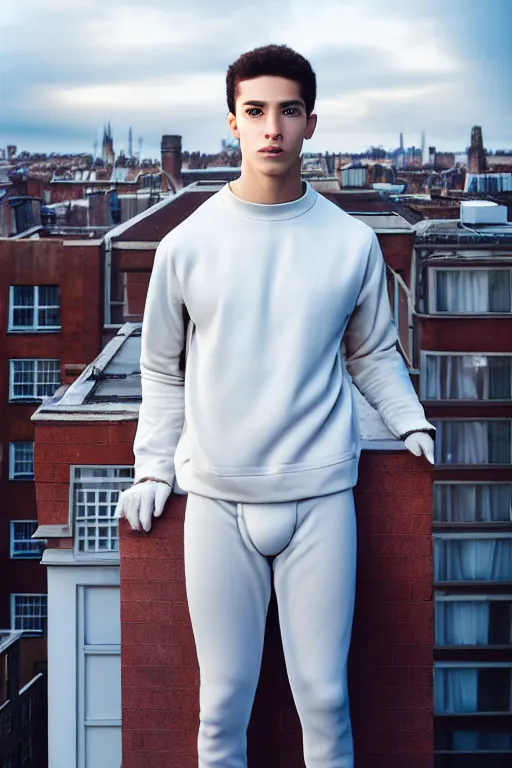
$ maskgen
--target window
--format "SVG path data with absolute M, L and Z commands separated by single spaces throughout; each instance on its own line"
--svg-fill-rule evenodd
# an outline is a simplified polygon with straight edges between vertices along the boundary
M 444 730 L 436 729 L 434 736 L 435 740 L 435 768 L 509 768 L 512 761 L 512 735 L 509 730 L 497 731 L 483 731 L 471 730 Z
M 421 381 L 422 398 L 426 400 L 512 400 L 512 355 L 493 355 L 471 354 L 470 355 L 430 353 L 422 352 Z
M 11 594 L 11 627 L 17 630 L 23 630 L 29 632 L 39 632 L 43 631 L 45 622 L 47 615 L 47 595 L 43 594 Z
M 436 595 L 435 610 L 435 644 L 441 646 L 486 646 L 507 645 L 512 647 L 512 595 L 487 595 L 483 596 L 471 595 L 446 595 Z
M 512 751 L 512 732 L 508 731 L 499 732 L 454 730 L 452 731 L 438 731 L 435 735 L 435 747 L 440 750 L 447 751 L 454 751 L 458 752 L 463 751 Z
M 504 662 L 475 664 L 468 662 L 436 662 L 434 672 L 434 714 L 506 713 L 512 712 L 512 663 Z
M 439 582 L 512 582 L 512 535 L 504 533 L 434 533 L 434 581 Z
M 60 372 L 60 361 L 47 359 L 18 359 L 10 361 L 10 400 L 40 400 L 52 396 L 61 383 Z
M 508 313 L 512 312 L 512 270 L 508 268 L 486 268 L 466 267 L 462 269 L 456 267 L 442 269 L 434 268 L 430 269 L 430 313 L 460 313 L 465 314 Z
M 10 305 L 9 330 L 18 330 L 31 331 L 44 329 L 49 330 L 60 329 L 60 296 L 59 285 L 47 285 L 45 286 L 10 286 Z
M 435 482 L 434 487 L 434 523 L 463 524 L 512 523 L 512 483 L 469 483 L 463 482 L 453 483 Z
M 11 543 L 10 548 L 11 558 L 15 559 L 40 558 L 45 547 L 46 543 L 42 540 L 30 538 L 38 526 L 37 521 L 27 520 L 29 521 L 11 521 L 10 528 L 10 539 Z
M 90 466 L 88 467 L 74 467 L 72 485 L 75 532 L 75 550 L 80 553 L 117 553 L 119 549 L 118 536 L 118 520 L 113 517 L 120 492 L 129 487 L 133 481 L 133 467 L 118 467 Z
M 435 421 L 434 425 L 437 429 L 437 437 L 435 449 L 437 464 L 477 465 L 498 464 L 512 464 L 511 419 L 476 420 L 459 420 L 450 420 Z
M 10 479 L 33 479 L 34 475 L 34 442 L 16 442 L 10 444 Z

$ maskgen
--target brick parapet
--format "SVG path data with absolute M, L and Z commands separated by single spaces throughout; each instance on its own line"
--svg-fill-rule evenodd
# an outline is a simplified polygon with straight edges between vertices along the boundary
M 358 571 L 355 618 L 349 668 L 350 692 L 357 768 L 433 767 L 433 616 L 431 530 L 432 472 L 426 462 L 399 451 L 389 453 L 363 452 L 356 496 L 358 527 Z M 161 519 L 156 520 L 151 535 L 132 533 L 123 523 L 120 535 L 121 577 L 123 768 L 197 768 L 198 670 L 186 599 L 183 562 L 183 523 L 187 499 L 173 495 Z M 248 735 L 249 764 L 254 768 L 303 767 L 300 725 L 289 688 L 280 639 L 275 598 L 271 598 L 262 668 Z

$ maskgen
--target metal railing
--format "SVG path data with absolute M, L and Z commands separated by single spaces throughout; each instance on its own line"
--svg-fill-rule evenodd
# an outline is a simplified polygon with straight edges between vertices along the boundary
M 393 316 L 398 332 L 400 350 L 408 367 L 410 370 L 416 367 L 415 342 L 415 326 L 414 321 L 415 311 L 410 290 L 400 275 L 396 272 L 387 264 L 388 281 L 390 286 L 390 300 Z
M 29 683 L 14 696 L 6 701 L 0 708 L 0 768 L 47 768 L 47 677 L 41 673 L 33 678 Z

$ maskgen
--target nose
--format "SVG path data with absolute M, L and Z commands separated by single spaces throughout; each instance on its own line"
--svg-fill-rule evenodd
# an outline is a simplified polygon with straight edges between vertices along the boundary
M 271 136 L 282 135 L 280 131 L 280 123 L 281 117 L 278 111 L 275 112 L 271 110 L 269 110 L 266 122 L 266 135 Z

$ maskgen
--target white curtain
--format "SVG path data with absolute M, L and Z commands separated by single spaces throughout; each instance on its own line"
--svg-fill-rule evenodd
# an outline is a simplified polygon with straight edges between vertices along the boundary
M 466 523 L 512 522 L 512 484 L 478 484 L 463 483 L 459 484 L 434 484 L 434 518 L 435 522 Z
M 511 420 L 496 420 L 494 421 L 439 421 L 434 424 L 438 429 L 436 443 L 436 463 L 445 464 L 511 464 Z
M 504 400 L 511 399 L 512 395 L 511 361 L 512 357 L 506 356 L 464 355 L 427 355 L 425 372 L 426 382 L 426 400 Z
M 434 569 L 436 581 L 478 581 L 491 582 L 512 580 L 512 539 L 446 539 L 436 536 L 434 542 Z
M 435 611 L 436 645 L 487 645 L 489 640 L 489 625 L 490 605 L 488 601 L 436 601 Z
M 511 311 L 511 270 L 490 270 L 465 268 L 464 270 L 436 270 L 436 311 L 477 313 L 496 312 L 507 313 Z
M 457 669 L 435 668 L 434 697 L 434 709 L 436 714 L 443 713 L 471 713 L 477 711 L 478 701 L 478 669 Z

